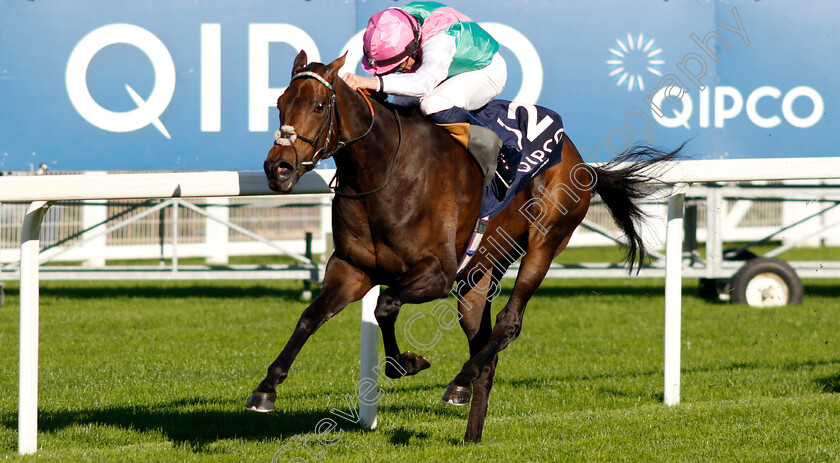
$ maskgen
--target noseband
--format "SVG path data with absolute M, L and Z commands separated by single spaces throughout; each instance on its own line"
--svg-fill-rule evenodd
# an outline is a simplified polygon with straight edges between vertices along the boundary
M 341 130 L 335 87 L 335 81 L 331 84 L 321 76 L 311 71 L 303 71 L 293 75 L 292 81 L 301 78 L 313 78 L 330 90 L 330 94 L 325 117 L 314 139 L 310 139 L 295 133 L 294 127 L 289 125 L 281 125 L 281 129 L 275 133 L 275 145 L 291 146 L 295 154 L 296 165 L 305 167 L 307 172 L 315 168 L 322 161 L 331 157 L 342 149 L 359 141 L 364 138 L 372 131 L 375 121 L 374 109 L 365 90 L 357 88 L 367 104 L 371 119 L 370 124 L 366 131 L 361 135 L 345 142 L 340 140 Z M 338 196 L 353 199 L 365 197 L 380 191 L 389 183 L 394 173 L 399 155 L 402 139 L 401 121 L 395 110 L 393 111 L 398 129 L 398 140 L 397 151 L 389 172 L 384 182 L 378 187 L 373 190 L 356 194 L 345 193 L 338 191 L 336 185 L 334 193 Z M 315 152 L 311 161 L 299 162 L 299 155 L 294 143 L 295 139 L 300 139 L 314 148 Z M 339 140 L 331 150 L 327 151 L 335 127 Z M 326 135 L 322 146 L 318 149 L 317 142 L 326 130 Z

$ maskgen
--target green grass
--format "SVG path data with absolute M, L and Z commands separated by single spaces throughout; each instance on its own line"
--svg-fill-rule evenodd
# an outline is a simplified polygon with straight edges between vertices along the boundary
M 345 409 L 344 396 L 353 393 L 358 374 L 359 304 L 354 304 L 328 323 L 305 345 L 286 382 L 278 388 L 278 412 L 266 416 L 243 411 L 244 403 L 284 344 L 305 304 L 299 300 L 300 282 L 42 282 L 39 453 L 25 459 L 76 461 L 268 461 L 286 444 L 292 449 L 275 461 L 307 456 L 295 443 L 304 439 L 328 461 L 837 461 L 840 457 L 840 302 L 840 281 L 807 280 L 805 305 L 780 309 L 761 310 L 705 301 L 694 296 L 697 282 L 686 280 L 684 289 L 681 405 L 669 408 L 662 404 L 663 281 L 631 278 L 621 280 L 547 280 L 527 309 L 521 337 L 501 354 L 482 444 L 461 447 L 468 409 L 444 405 L 439 397 L 467 357 L 467 345 L 459 327 L 445 332 L 440 342 L 426 353 L 433 368 L 384 388 L 377 431 L 368 432 L 330 414 L 332 407 Z M 17 461 L 17 388 L 18 300 L 16 283 L 8 283 L 6 303 L 0 315 L 0 456 Z M 331 416 L 341 429 L 329 435 L 338 442 L 323 447 L 313 435 L 317 422 Z M 431 316 L 412 326 L 414 335 L 430 340 L 437 326 Z M 418 310 L 430 314 L 431 305 L 404 307 L 401 323 Z M 401 348 L 410 348 L 400 333 Z

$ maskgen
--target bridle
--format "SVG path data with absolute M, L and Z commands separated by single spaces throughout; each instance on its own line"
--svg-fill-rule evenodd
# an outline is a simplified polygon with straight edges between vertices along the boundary
M 293 129 L 284 129 L 289 126 L 281 126 L 280 137 L 290 139 L 289 145 L 294 149 L 296 165 L 304 167 L 309 171 L 315 168 L 322 161 L 329 158 L 342 149 L 366 137 L 371 131 L 375 122 L 375 116 L 373 108 L 366 95 L 360 91 L 368 105 L 371 117 L 370 125 L 362 135 L 346 142 L 338 140 L 332 149 L 328 150 L 334 132 L 339 139 L 341 132 L 341 124 L 337 107 L 337 98 L 334 83 L 327 82 L 322 76 L 310 71 L 303 71 L 293 75 L 292 81 L 302 78 L 313 78 L 330 90 L 325 116 L 322 123 L 313 139 L 294 133 Z M 298 152 L 293 142 L 293 138 L 301 139 L 315 149 L 312 160 L 300 162 Z M 323 137 L 323 145 L 319 148 L 316 143 Z M 287 145 L 276 137 L 275 144 Z
M 292 126 L 281 125 L 281 129 L 275 135 L 275 145 L 291 146 L 295 154 L 295 164 L 306 169 L 304 173 L 314 169 L 322 161 L 328 159 L 344 148 L 363 139 L 372 131 L 375 121 L 375 113 L 366 90 L 357 89 L 367 104 L 370 114 L 370 124 L 364 133 L 357 137 L 347 141 L 340 141 L 341 129 L 341 123 L 337 106 L 337 99 L 335 87 L 335 80 L 331 83 L 327 82 L 322 76 L 310 71 L 302 71 L 293 75 L 292 81 L 301 78 L 313 78 L 330 90 L 325 117 L 317 133 L 313 139 L 297 134 Z M 348 198 L 361 198 L 375 193 L 383 189 L 390 181 L 393 175 L 401 147 L 402 135 L 400 120 L 395 110 L 393 110 L 398 127 L 399 137 L 397 151 L 389 173 L 384 183 L 372 191 L 356 194 L 339 192 L 335 184 L 336 176 L 330 186 L 334 188 L 337 196 Z M 299 154 L 294 143 L 294 139 L 299 139 L 312 146 L 315 151 L 312 160 L 299 162 Z M 332 139 L 333 133 L 335 133 L 337 140 L 332 149 L 328 149 Z M 323 144 L 319 149 L 318 142 L 324 136 Z

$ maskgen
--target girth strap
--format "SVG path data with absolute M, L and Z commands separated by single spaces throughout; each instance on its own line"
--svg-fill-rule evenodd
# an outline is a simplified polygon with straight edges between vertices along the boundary
M 488 217 L 478 218 L 476 223 L 466 251 L 460 262 L 456 273 L 456 277 L 462 273 L 469 263 L 475 254 L 479 246 L 486 231 L 489 220 Z

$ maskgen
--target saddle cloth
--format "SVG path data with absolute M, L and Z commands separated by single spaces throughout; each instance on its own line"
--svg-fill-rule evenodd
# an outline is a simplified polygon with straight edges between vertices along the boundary
M 561 161 L 561 152 L 564 141 L 564 130 L 561 117 L 555 112 L 543 107 L 502 100 L 494 100 L 474 114 L 481 123 L 496 132 L 505 144 L 520 149 L 522 156 L 515 179 L 502 200 L 497 199 L 495 181 L 484 187 L 480 213 L 466 251 L 459 262 L 457 272 L 458 276 L 464 271 L 479 247 L 490 219 L 501 213 L 517 194 L 526 188 L 530 182 L 545 170 Z
M 512 200 L 515 195 L 527 187 L 530 182 L 545 170 L 561 161 L 561 151 L 564 140 L 564 130 L 561 117 L 555 112 L 544 107 L 503 100 L 494 100 L 479 111 L 474 113 L 476 117 L 482 124 L 496 132 L 504 143 L 521 151 L 522 158 L 518 168 L 516 177 L 502 201 L 496 198 L 494 182 L 484 188 L 482 202 L 479 217 L 490 219 L 499 214 Z

